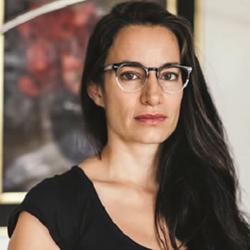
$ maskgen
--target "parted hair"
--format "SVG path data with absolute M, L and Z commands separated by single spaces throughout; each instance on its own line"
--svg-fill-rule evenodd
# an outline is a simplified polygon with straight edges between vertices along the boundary
M 107 130 L 105 110 L 94 103 L 88 95 L 87 88 L 89 84 L 96 84 L 103 87 L 103 68 L 109 50 L 115 38 L 121 29 L 130 25 L 155 25 L 164 27 L 172 32 L 177 38 L 179 45 L 181 57 L 181 64 L 193 67 L 189 84 L 184 90 L 179 120 L 175 131 L 160 146 L 158 154 L 157 173 L 156 177 L 159 184 L 155 209 L 155 225 L 157 232 L 158 240 L 164 249 L 168 249 L 167 240 L 169 238 L 173 249 L 179 249 L 176 238 L 190 250 L 250 250 L 250 232 L 249 225 L 239 209 L 238 204 L 238 182 L 233 161 L 229 151 L 222 122 L 219 116 L 210 94 L 198 60 L 195 54 L 191 29 L 189 22 L 184 18 L 171 14 L 159 5 L 148 1 L 131 1 L 116 5 L 113 9 L 98 22 L 90 38 L 85 59 L 81 90 L 81 102 L 86 129 L 98 154 L 107 143 Z M 159 221 L 163 219 L 169 229 L 167 234 Z

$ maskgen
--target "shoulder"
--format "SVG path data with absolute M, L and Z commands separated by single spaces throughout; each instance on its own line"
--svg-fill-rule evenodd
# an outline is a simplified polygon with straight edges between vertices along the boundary
M 49 209 L 51 209 L 51 205 L 66 205 L 72 202 L 73 199 L 77 199 L 78 196 L 81 196 L 87 192 L 86 187 L 86 183 L 82 175 L 81 170 L 78 166 L 74 166 L 68 171 L 59 175 L 54 176 L 46 179 L 39 183 L 30 190 L 27 194 L 23 202 L 24 204 L 29 203 L 34 203 L 38 202 L 39 206 L 46 205 L 50 204 Z
M 24 211 L 29 213 L 38 219 L 48 230 L 55 242 L 60 246 L 61 244 L 66 245 L 70 245 L 72 240 L 74 240 L 77 235 L 77 228 L 79 228 L 81 219 L 85 210 L 86 205 L 88 202 L 88 186 L 81 169 L 77 165 L 66 172 L 46 179 L 35 186 L 28 192 L 23 202 L 14 210 L 9 218 L 8 229 L 9 236 L 11 236 L 16 226 L 20 213 Z

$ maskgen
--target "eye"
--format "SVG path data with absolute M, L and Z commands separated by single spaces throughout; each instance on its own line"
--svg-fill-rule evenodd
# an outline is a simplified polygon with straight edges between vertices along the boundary
M 160 78 L 165 81 L 174 81 L 178 80 L 179 76 L 178 73 L 172 72 L 165 72 L 161 74 Z
M 137 72 L 127 71 L 128 72 L 124 72 L 120 73 L 119 78 L 124 81 L 130 81 L 134 80 L 141 79 L 140 73 L 139 75 Z

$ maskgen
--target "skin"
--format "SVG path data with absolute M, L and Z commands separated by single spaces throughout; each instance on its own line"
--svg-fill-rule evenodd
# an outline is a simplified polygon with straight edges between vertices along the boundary
M 175 129 L 179 118 L 180 108 L 183 92 L 172 95 L 163 92 L 158 83 L 154 72 L 150 72 L 147 82 L 143 89 L 136 93 L 125 93 L 117 85 L 114 71 L 107 71 L 104 78 L 104 90 L 93 83 L 88 87 L 88 93 L 95 103 L 105 109 L 107 117 L 108 142 L 102 153 L 102 158 L 92 157 L 83 162 L 80 166 L 85 173 L 93 183 L 98 195 L 108 214 L 121 231 L 137 243 L 153 249 L 160 249 L 156 238 L 154 226 L 154 207 L 158 186 L 155 180 L 155 169 L 156 157 L 159 146 Z M 180 53 L 177 40 L 174 34 L 165 28 L 158 26 L 141 26 L 134 25 L 123 28 L 116 37 L 106 59 L 106 64 L 117 63 L 126 60 L 139 62 L 148 67 L 158 67 L 167 62 L 180 63 Z M 13 250 L 32 249 L 59 249 L 51 238 L 46 228 L 35 217 L 24 211 L 20 216 L 10 243 L 9 250 Z M 167 119 L 160 123 L 152 125 L 139 122 L 134 117 L 146 113 L 160 113 L 166 115 Z
M 116 82 L 114 71 L 109 71 L 105 73 L 104 82 L 104 90 L 94 84 L 89 87 L 89 94 L 96 104 L 105 108 L 107 118 L 108 142 L 102 154 L 106 167 L 105 172 L 108 172 L 108 177 L 124 182 L 129 181 L 146 188 L 153 189 L 156 184 L 154 181 L 154 171 L 155 159 L 159 144 L 163 142 L 175 129 L 179 118 L 180 108 L 183 92 L 172 95 L 163 92 L 158 83 L 154 72 L 150 72 L 150 74 L 146 84 L 141 91 L 134 93 L 128 93 L 121 91 Z M 180 63 L 180 54 L 177 40 L 174 34 L 165 28 L 158 26 L 134 26 L 122 28 L 109 51 L 105 64 L 116 63 L 127 60 L 139 62 L 148 67 L 158 67 L 166 63 Z M 147 113 L 160 113 L 166 115 L 167 119 L 162 123 L 155 125 L 142 124 L 135 119 L 135 116 Z M 124 169 L 124 163 L 127 163 Z

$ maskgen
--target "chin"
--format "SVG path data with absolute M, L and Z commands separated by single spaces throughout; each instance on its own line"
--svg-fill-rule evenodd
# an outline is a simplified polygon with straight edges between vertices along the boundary
M 151 134 L 146 134 L 140 138 L 136 138 L 138 139 L 137 141 L 143 144 L 160 144 L 164 142 L 171 134 L 171 133 L 166 136 L 165 134 L 164 136 L 162 135 L 156 134 L 158 135 L 154 134 L 155 135 Z

